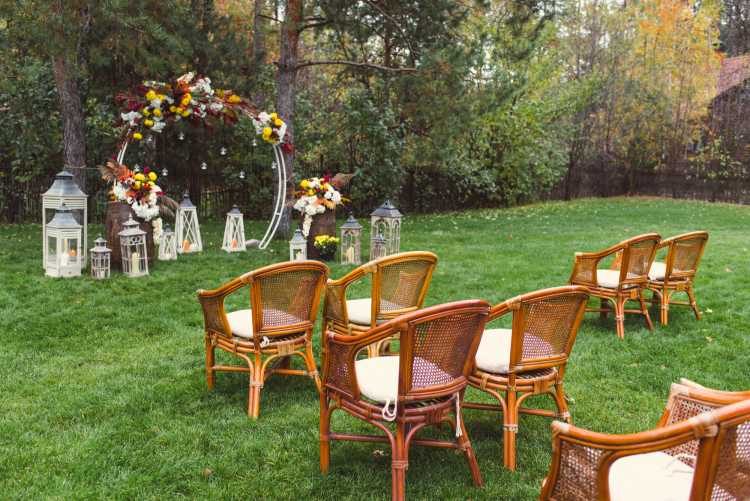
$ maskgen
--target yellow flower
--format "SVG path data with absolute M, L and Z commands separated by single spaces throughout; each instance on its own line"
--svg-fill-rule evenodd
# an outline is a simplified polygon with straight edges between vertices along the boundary
M 175 113 L 177 112 L 178 108 L 176 106 L 172 105 L 171 105 L 169 109 L 170 112 Z
M 141 140 L 142 138 L 143 137 L 141 133 L 137 132 L 135 132 L 132 137 L 136 140 Z
M 300 187 L 304 189 L 306 189 L 308 188 L 310 184 L 308 180 L 306 179 L 305 179 L 300 182 Z
M 269 127 L 264 127 L 262 133 L 263 140 L 264 139 L 269 139 L 272 133 L 272 129 Z
M 308 189 L 307 194 L 309 196 L 313 196 L 315 193 L 315 191 L 311 189 Z
M 151 127 L 154 125 L 154 121 L 150 119 L 146 119 L 145 121 L 144 119 L 144 125 L 147 127 Z
M 180 104 L 184 107 L 185 107 L 190 104 L 192 97 L 189 93 L 186 93 L 182 98 Z
M 157 175 L 156 173 L 152 171 L 153 172 L 149 172 L 148 177 L 150 181 L 156 181 L 157 177 Z
M 145 175 L 142 173 L 137 173 L 133 176 L 136 181 L 145 181 Z
M 149 109 L 146 107 L 144 107 L 141 112 L 143 116 L 149 116 L 150 114 Z
M 182 117 L 188 117 L 190 115 L 191 111 L 192 110 L 186 109 L 180 113 Z
M 152 101 L 152 100 L 156 99 L 157 95 L 155 91 L 152 89 L 148 91 L 145 96 L 148 101 Z
M 278 114 L 275 112 L 273 113 L 271 113 L 270 116 L 271 120 L 275 122 L 278 118 Z
M 133 185 L 133 187 L 135 190 L 139 190 L 141 187 L 141 182 L 139 181 L 135 181 Z
M 280 119 L 277 118 L 273 120 L 273 122 L 274 126 L 279 127 L 280 127 L 283 125 L 283 121 Z
M 233 94 L 228 98 L 228 102 L 233 104 L 237 104 L 241 102 L 242 101 L 241 97 L 235 94 Z
M 166 99 L 166 95 L 162 94 L 158 94 L 157 97 L 159 100 L 164 101 Z
M 154 116 L 159 117 L 163 116 L 162 115 L 162 112 L 160 108 L 157 108 L 153 110 L 153 112 Z

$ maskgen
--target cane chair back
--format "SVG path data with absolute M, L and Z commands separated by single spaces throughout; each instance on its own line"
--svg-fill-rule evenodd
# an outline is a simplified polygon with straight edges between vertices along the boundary
M 325 265 L 312 261 L 308 261 L 289 266 L 262 269 L 255 273 L 251 280 L 251 298 L 255 336 L 264 336 L 283 335 L 290 330 L 294 330 L 314 323 L 317 315 L 317 307 L 327 274 Z
M 666 266 L 664 280 L 682 280 L 694 278 L 708 239 L 708 233 L 704 231 L 697 231 L 673 237 L 664 241 L 662 244 L 667 247 Z
M 644 285 L 648 280 L 648 273 L 654 258 L 657 247 L 660 241 L 660 236 L 655 234 L 646 234 L 625 241 L 620 260 L 620 288 L 625 288 L 635 285 Z
M 561 287 L 529 293 L 507 301 L 513 311 L 512 334 L 510 364 L 510 372 L 520 372 L 526 370 L 542 369 L 557 366 L 565 363 L 570 355 L 585 308 L 588 297 L 585 287 Z
M 436 264 L 436 257 L 427 253 L 403 253 L 376 260 L 373 264 L 375 268 L 372 284 L 373 288 L 372 295 L 372 318 L 392 318 L 401 313 L 419 308 L 422 304 L 426 295 L 432 273 Z
M 419 398 L 427 392 L 430 398 L 452 393 L 464 387 L 479 343 L 487 312 L 487 305 L 477 304 L 454 308 L 430 309 L 410 314 L 411 319 L 404 319 L 401 336 L 399 393 L 399 399 L 410 400 Z

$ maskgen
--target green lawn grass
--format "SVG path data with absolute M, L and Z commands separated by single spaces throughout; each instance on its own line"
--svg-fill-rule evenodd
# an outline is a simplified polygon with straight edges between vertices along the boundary
M 333 443 L 330 474 L 324 478 L 318 471 L 318 402 L 313 383 L 307 378 L 273 378 L 264 386 L 260 419 L 253 423 L 245 414 L 248 382 L 242 374 L 218 374 L 216 390 L 208 392 L 205 386 L 202 317 L 194 290 L 213 287 L 246 271 L 288 258 L 287 242 L 276 241 L 269 250 L 229 255 L 220 250 L 222 222 L 204 224 L 205 252 L 166 263 L 156 262 L 149 277 L 131 280 L 116 274 L 110 281 L 49 279 L 41 271 L 41 225 L 0 226 L 0 496 L 4 498 L 141 498 L 384 499 L 390 496 L 389 452 L 376 453 L 383 445 Z M 697 323 L 688 309 L 673 307 L 669 327 L 646 331 L 641 317 L 627 318 L 625 341 L 616 339 L 613 320 L 604 321 L 589 313 L 584 321 L 565 376 L 573 420 L 582 427 L 615 433 L 651 428 L 662 411 L 670 383 L 684 376 L 720 389 L 750 389 L 750 272 L 750 207 L 684 201 L 632 198 L 552 203 L 515 208 L 404 218 L 402 250 L 432 250 L 440 257 L 427 304 L 479 297 L 495 303 L 517 294 L 567 282 L 574 251 L 596 250 L 633 235 L 654 230 L 665 236 L 703 228 L 711 234 L 695 290 L 705 318 Z M 451 451 L 413 448 L 407 478 L 407 496 L 413 499 L 535 499 L 550 460 L 550 420 L 523 415 L 518 440 L 518 471 L 512 474 L 502 468 L 502 431 L 498 414 L 467 410 L 464 416 L 486 484 L 482 489 L 474 488 L 464 458 Z M 366 429 L 365 425 L 338 412 L 333 429 Z M 264 231 L 262 222 L 248 224 L 248 237 L 257 237 Z M 331 274 L 338 278 L 350 268 L 333 264 Z M 232 304 L 240 307 L 248 296 L 234 296 Z M 93 240 L 99 228 L 89 229 Z

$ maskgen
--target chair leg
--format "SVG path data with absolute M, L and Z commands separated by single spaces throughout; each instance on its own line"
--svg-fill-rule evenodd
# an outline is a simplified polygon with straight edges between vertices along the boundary
M 215 372 L 213 368 L 215 364 L 215 348 L 212 343 L 210 338 L 207 334 L 205 337 L 206 359 L 206 378 L 207 386 L 209 390 L 213 390 L 215 385 Z
M 617 297 L 615 301 L 615 309 L 616 331 L 617 335 L 619 339 L 624 339 L 624 306 L 627 299 L 623 298 Z
M 254 364 L 253 365 L 253 370 L 250 375 L 250 382 L 248 406 L 248 416 L 256 420 L 259 416 L 261 390 L 263 386 L 263 382 L 262 363 L 260 355 L 256 355 Z
M 661 325 L 666 326 L 668 325 L 668 320 L 670 297 L 671 295 L 669 291 L 665 290 L 661 293 L 660 312 L 660 321 Z
M 568 423 L 572 423 L 572 421 L 567 402 L 564 391 L 562 382 L 560 382 L 555 385 L 555 390 L 554 397 L 558 411 L 558 418 L 564 420 Z
M 406 432 L 404 423 L 398 423 L 394 442 L 394 448 L 392 452 L 392 501 L 403 501 L 405 497 L 406 471 L 408 467 L 405 438 Z
M 686 291 L 688 295 L 691 307 L 694 313 L 697 320 L 701 320 L 701 314 L 698 308 L 697 303 L 695 297 L 694 290 L 691 283 Z
M 508 390 L 506 393 L 506 398 L 507 412 L 503 415 L 504 423 L 503 437 L 504 445 L 504 464 L 507 469 L 515 472 L 516 466 L 516 435 L 518 431 L 518 419 L 517 396 L 516 391 Z
M 653 331 L 654 327 L 652 322 L 650 316 L 645 300 L 643 296 L 643 292 L 641 289 L 638 293 L 638 298 L 641 308 L 642 313 L 645 317 L 648 329 Z
M 477 460 L 468 436 L 463 420 L 462 416 L 458 415 L 456 417 L 456 426 L 461 428 L 461 436 L 456 439 L 459 445 L 464 452 L 466 458 L 471 472 L 473 482 L 476 487 L 483 487 L 483 481 Z
M 320 421 L 319 425 L 320 443 L 320 469 L 323 474 L 327 474 L 329 470 L 330 460 L 330 409 L 329 409 L 327 396 L 324 391 L 320 393 Z
M 321 392 L 322 386 L 320 377 L 317 368 L 315 361 L 311 342 L 307 342 L 305 349 L 305 361 L 307 370 L 313 379 L 317 388 L 318 392 Z

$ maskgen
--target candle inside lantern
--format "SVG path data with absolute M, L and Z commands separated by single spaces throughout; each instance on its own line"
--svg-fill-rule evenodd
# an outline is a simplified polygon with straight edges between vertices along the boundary
M 131 272 L 139 271 L 140 269 L 140 264 L 139 262 L 140 258 L 140 254 L 136 251 L 131 254 Z
M 237 240 L 235 239 L 234 238 L 231 242 L 231 247 L 232 249 L 236 249 L 237 247 Z
M 183 240 L 182 245 L 183 252 L 187 252 L 189 251 L 191 247 L 190 243 L 188 239 L 184 239 L 186 240 Z
M 352 263 L 354 260 L 354 247 L 349 247 L 346 252 L 346 258 L 349 263 Z

